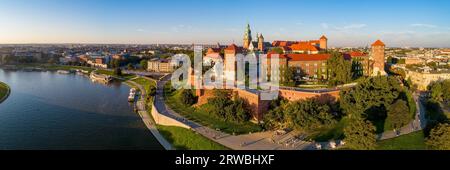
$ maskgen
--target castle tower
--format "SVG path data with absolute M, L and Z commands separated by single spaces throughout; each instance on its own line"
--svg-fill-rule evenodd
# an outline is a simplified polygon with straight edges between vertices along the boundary
M 385 71 L 385 45 L 382 41 L 378 40 L 372 44 L 371 47 L 372 47 L 371 52 L 371 57 L 374 63 L 373 65 L 373 69 L 372 76 L 382 75 L 386 75 L 387 74 Z
M 225 59 L 224 78 L 226 84 L 224 85 L 228 88 L 229 87 L 234 87 L 236 78 L 236 72 L 237 68 L 236 63 L 236 56 L 240 51 L 239 46 L 238 48 L 235 44 L 231 44 L 226 48 L 224 50 Z
M 246 30 L 244 34 L 243 48 L 246 49 L 248 49 L 250 45 L 251 41 L 252 43 L 251 31 L 250 26 L 251 25 L 247 24 Z
M 328 40 L 324 35 L 318 40 L 320 41 L 320 45 L 319 46 L 321 50 L 327 50 L 327 40 Z
M 264 38 L 261 32 L 258 36 L 258 48 L 260 51 L 264 51 L 264 47 L 265 49 L 264 44 Z

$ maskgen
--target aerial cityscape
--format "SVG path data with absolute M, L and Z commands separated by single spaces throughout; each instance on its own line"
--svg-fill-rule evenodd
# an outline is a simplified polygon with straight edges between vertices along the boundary
M 276 1 L 236 1 L 236 9 L 226 1 L 185 1 L 175 0 L 171 3 L 159 1 L 100 1 L 0 0 L 0 84 L 0 149 L 5 150 L 250 150 L 450 150 L 450 26 L 448 21 L 450 3 L 446 1 L 415 1 L 411 3 L 393 2 L 388 6 L 355 1 L 327 2 L 290 1 L 281 3 Z M 292 4 L 274 12 L 260 10 Z

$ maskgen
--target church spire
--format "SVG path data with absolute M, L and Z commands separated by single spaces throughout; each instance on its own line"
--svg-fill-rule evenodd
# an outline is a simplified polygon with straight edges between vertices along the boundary
M 250 25 L 251 24 L 247 23 L 247 26 L 245 31 L 243 41 L 244 39 L 243 46 L 244 48 L 248 49 L 249 46 L 252 41 L 252 38 Z

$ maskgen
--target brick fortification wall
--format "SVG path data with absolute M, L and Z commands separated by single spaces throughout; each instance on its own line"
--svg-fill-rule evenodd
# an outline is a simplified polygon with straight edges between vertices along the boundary
M 264 113 L 266 113 L 269 108 L 271 101 L 261 100 L 260 95 L 245 90 L 237 89 L 232 89 L 232 93 L 245 100 L 249 106 L 249 108 L 251 111 L 253 119 L 257 121 L 262 121 Z M 335 91 L 319 93 L 308 92 L 288 90 L 280 90 L 280 97 L 287 100 L 292 101 L 303 100 L 311 98 L 318 98 L 320 102 L 327 103 L 325 102 L 335 101 L 339 99 L 339 90 Z M 196 93 L 198 97 L 198 102 L 195 106 L 200 106 L 207 103 L 209 98 L 214 97 L 214 90 L 202 89 L 196 89 Z

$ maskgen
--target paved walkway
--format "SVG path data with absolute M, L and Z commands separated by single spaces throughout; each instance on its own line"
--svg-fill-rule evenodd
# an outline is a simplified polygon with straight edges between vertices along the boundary
M 137 102 L 138 113 L 139 115 L 142 119 L 147 128 L 150 130 L 153 135 L 163 147 L 167 150 L 172 150 L 174 149 L 171 145 L 159 132 L 156 127 L 156 124 L 147 111 L 146 106 L 145 100 L 146 92 L 144 87 L 143 87 L 139 84 L 131 80 L 137 79 L 135 78 L 134 78 L 126 82 L 139 88 L 141 93 L 138 101 Z
M 426 127 L 426 120 L 425 115 L 426 111 L 421 98 L 416 94 L 414 94 L 413 97 L 416 103 L 416 115 L 414 120 L 410 123 L 399 130 L 395 131 L 389 131 L 378 135 L 378 140 L 382 140 L 389 139 L 397 137 L 415 132 L 422 130 Z
M 157 87 L 155 99 L 155 106 L 161 114 L 180 121 L 184 123 L 189 126 L 193 130 L 211 140 L 221 144 L 231 149 L 236 150 L 291 150 L 296 149 L 300 150 L 309 149 L 313 149 L 314 144 L 313 143 L 297 140 L 293 136 L 289 136 L 289 134 L 286 134 L 286 138 L 281 139 L 282 135 L 279 140 L 274 140 L 273 136 L 273 132 L 262 132 L 250 134 L 242 135 L 235 136 L 218 131 L 189 120 L 185 118 L 181 115 L 171 109 L 165 104 L 164 97 L 164 86 L 170 78 L 170 76 L 164 76 L 161 80 L 157 82 Z

